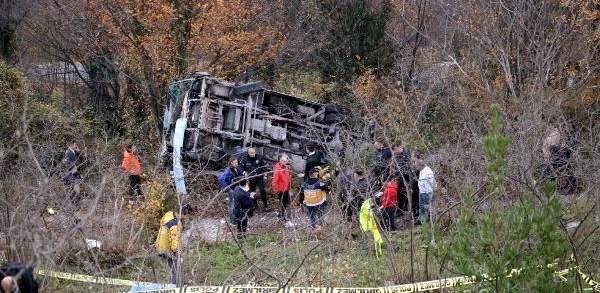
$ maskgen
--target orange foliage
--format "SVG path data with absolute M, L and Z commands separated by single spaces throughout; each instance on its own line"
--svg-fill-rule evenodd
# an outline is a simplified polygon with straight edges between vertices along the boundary
M 245 70 L 266 62 L 273 57 L 284 40 L 277 22 L 270 19 L 259 19 L 261 9 L 264 4 L 242 0 L 224 1 L 218 0 L 194 1 L 181 5 L 185 11 L 178 11 L 171 0 L 103 0 L 101 1 L 87 1 L 85 5 L 90 18 L 97 22 L 96 38 L 99 43 L 110 47 L 122 54 L 124 64 L 138 72 L 143 72 L 143 66 L 150 66 L 157 76 L 153 76 L 159 81 L 165 82 L 183 72 L 176 72 L 173 62 L 173 58 L 186 58 L 186 56 L 177 56 L 177 41 L 184 42 L 191 58 L 186 61 L 189 70 L 203 70 L 229 77 L 237 75 Z M 191 32 L 188 40 L 178 40 L 176 35 L 178 28 L 174 28 L 182 17 L 191 23 Z M 278 1 L 271 1 L 268 5 L 274 6 L 279 5 Z
M 576 110 L 585 110 L 597 103 L 600 99 L 599 96 L 600 90 L 596 85 L 600 83 L 600 75 L 598 71 L 589 71 L 590 68 L 597 68 L 600 59 L 600 55 L 597 50 L 600 45 L 600 28 L 597 24 L 600 19 L 600 0 L 561 0 L 561 6 L 570 10 L 571 14 L 565 15 L 564 21 L 569 23 L 577 33 L 578 37 L 569 51 L 570 55 L 578 56 L 578 60 L 572 63 L 572 66 L 567 68 L 567 73 L 572 80 L 587 80 L 591 86 L 581 87 L 581 89 L 571 96 L 566 106 Z
M 144 66 L 150 66 L 151 70 L 173 73 L 173 67 L 170 61 L 174 50 L 174 43 L 173 38 L 170 34 L 170 24 L 175 15 L 173 7 L 168 1 L 158 0 L 105 0 L 101 1 L 87 1 L 85 5 L 86 11 L 91 19 L 95 20 L 97 25 L 96 36 L 99 46 L 105 46 L 120 54 L 122 65 L 131 71 L 142 73 Z
M 281 20 L 273 19 L 272 15 L 260 15 L 267 12 L 280 9 L 281 1 L 270 1 L 263 3 L 251 1 L 239 0 L 224 1 L 220 0 L 207 1 L 204 7 L 207 9 L 192 26 L 192 53 L 207 70 L 227 78 L 234 78 L 249 68 L 254 68 L 258 65 L 264 64 L 273 58 L 285 40 Z
M 161 119 L 160 112 L 167 85 L 174 78 L 180 78 L 187 71 L 208 71 L 214 75 L 234 79 L 247 69 L 257 69 L 270 61 L 278 50 L 283 39 L 276 17 L 277 13 L 270 14 L 270 8 L 278 10 L 279 1 L 252 1 L 234 0 L 230 1 L 212 0 L 197 1 L 191 0 L 87 0 L 84 4 L 84 19 L 89 19 L 93 34 L 93 47 L 102 50 L 107 49 L 113 53 L 120 69 L 128 74 L 135 83 L 134 89 L 138 91 L 138 95 L 147 97 L 141 103 L 148 108 L 155 126 L 160 130 Z

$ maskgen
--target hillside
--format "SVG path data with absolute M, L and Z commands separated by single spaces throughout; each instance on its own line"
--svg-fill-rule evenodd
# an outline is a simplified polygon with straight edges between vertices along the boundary
M 235 284 L 374 287 L 453 276 L 505 276 L 510 269 L 524 268 L 517 277 L 491 279 L 469 288 L 500 292 L 582 292 L 586 288 L 574 270 L 564 283 L 556 279 L 548 263 L 563 269 L 576 266 L 597 281 L 600 263 L 597 246 L 600 226 L 599 195 L 600 33 L 598 0 L 414 1 L 367 0 L 281 1 L 150 0 L 48 1 L 13 0 L 0 3 L 0 187 L 3 215 L 0 219 L 0 260 L 22 262 L 46 269 L 151 282 L 167 281 L 166 261 L 157 256 L 153 248 L 162 214 L 190 203 L 194 211 L 184 223 L 182 284 Z M 298 227 L 287 227 L 271 212 L 258 211 L 249 222 L 249 237 L 245 243 L 236 242 L 226 219 L 226 204 L 214 177 L 226 164 L 227 154 L 245 152 L 250 145 L 269 158 L 267 187 L 272 208 L 279 203 L 270 186 L 272 164 L 283 152 L 294 160 L 294 168 L 305 162 L 305 146 L 314 142 L 342 172 L 332 179 L 323 231 L 316 234 L 308 230 L 306 211 L 297 201 L 301 180 L 293 175 L 291 204 Z M 402 147 L 421 158 L 434 174 L 437 184 L 431 205 L 433 223 L 418 225 L 407 217 L 397 219 L 399 231 L 383 234 L 383 257 L 376 259 L 370 238 L 344 219 L 344 201 L 353 185 L 350 171 L 363 170 L 368 183 L 363 198 L 376 195 L 387 181 L 376 178 L 377 140 L 385 147 Z M 130 176 L 121 169 L 124 151 L 135 144 L 141 165 L 142 195 L 138 203 L 128 204 Z M 66 281 L 38 276 L 43 292 L 114 292 L 128 288 Z M 205 72 L 215 78 L 187 95 L 172 83 Z M 340 121 L 324 124 L 325 106 L 341 110 L 347 132 L 339 131 Z M 181 169 L 174 168 L 171 152 L 175 143 L 185 144 L 186 160 Z M 188 194 L 178 194 L 175 184 L 183 173 Z M 178 143 L 173 132 L 178 118 L 185 137 Z M 76 142 L 80 157 L 73 163 L 67 149 Z M 87 250 L 86 239 L 102 241 L 100 250 Z M 404 156 L 411 173 L 418 164 L 413 156 Z M 190 154 L 210 157 L 190 162 Z M 343 145 L 341 153 L 331 145 Z M 260 92 L 250 87 L 261 84 Z

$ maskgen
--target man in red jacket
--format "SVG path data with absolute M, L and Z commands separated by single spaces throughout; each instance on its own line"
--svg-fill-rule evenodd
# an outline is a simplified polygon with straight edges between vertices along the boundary
M 390 231 L 396 231 L 395 219 L 395 215 L 397 207 L 397 197 L 398 185 L 396 179 L 392 178 L 384 187 L 382 199 L 381 203 L 381 207 L 384 211 L 383 216 L 383 229 Z
M 291 179 L 288 167 L 288 159 L 286 155 L 280 155 L 279 162 L 274 165 L 274 170 L 272 184 L 272 189 L 277 195 L 281 203 L 281 211 L 278 216 L 285 221 L 289 221 L 289 216 L 287 212 L 287 208 L 290 203 L 290 196 L 289 192 L 291 187 Z

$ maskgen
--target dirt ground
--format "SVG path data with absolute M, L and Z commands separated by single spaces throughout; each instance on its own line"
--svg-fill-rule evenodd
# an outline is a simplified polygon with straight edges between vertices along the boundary
M 227 241 L 231 241 L 237 232 L 237 227 L 233 224 L 229 224 L 226 218 L 213 216 L 201 218 L 199 217 L 193 218 L 186 224 L 186 228 L 182 237 L 184 242 L 196 240 L 201 240 L 209 242 Z M 278 212 L 274 210 L 268 212 L 259 207 L 253 217 L 249 219 L 247 236 L 260 235 L 284 229 L 299 231 L 308 231 L 308 222 L 305 212 L 299 207 L 290 207 L 293 226 L 286 226 L 284 222 L 277 216 Z
M 79 209 L 74 213 L 68 202 L 57 199 L 51 202 L 56 214 L 43 213 L 42 222 L 56 235 L 67 233 L 77 227 L 74 237 L 67 239 L 71 244 L 80 245 L 84 250 L 86 246 L 86 240 L 96 240 L 109 247 L 118 244 L 122 249 L 125 241 L 126 248 L 136 250 L 135 247 L 153 247 L 154 237 L 147 236 L 156 232 L 148 230 L 146 238 L 139 238 L 141 230 L 132 225 L 132 218 L 128 210 L 126 201 L 123 195 L 119 193 L 110 197 L 96 198 L 86 198 L 82 201 Z M 228 223 L 226 212 L 226 203 L 224 199 L 217 196 L 212 197 L 205 194 L 190 197 L 189 200 L 196 211 L 185 220 L 182 238 L 184 245 L 198 241 L 211 242 L 232 241 L 237 233 L 237 227 Z M 265 211 L 260 200 L 254 216 L 249 220 L 247 236 L 266 234 L 276 232 L 292 232 L 300 238 L 310 237 L 306 212 L 300 205 L 293 203 L 289 208 L 294 226 L 290 227 L 277 216 L 280 208 L 278 200 L 271 194 L 268 199 L 271 210 Z M 333 200 L 326 209 L 323 218 L 323 225 L 326 230 L 340 232 L 359 232 L 358 224 L 350 224 L 344 220 L 340 210 Z M 397 224 L 400 229 L 408 228 L 409 222 L 398 217 Z M 140 243 L 139 239 L 143 239 L 149 243 Z
M 83 200 L 80 208 L 75 210 L 67 204 L 53 206 L 54 214 L 46 212 L 42 217 L 43 223 L 57 235 L 63 234 L 77 227 L 75 236 L 67 240 L 71 242 L 80 243 L 82 248 L 86 247 L 84 239 L 96 240 L 101 243 L 110 245 L 118 241 L 122 241 L 126 235 L 133 239 L 136 232 L 130 230 L 132 220 L 128 213 L 127 204 L 123 198 L 107 199 L 101 199 L 95 204 L 95 199 L 89 198 Z M 200 241 L 209 242 L 232 241 L 237 233 L 236 226 L 228 223 L 226 216 L 226 202 L 211 203 L 207 200 L 195 200 L 194 205 L 202 207 L 210 205 L 207 211 L 191 215 L 185 220 L 182 238 L 184 245 L 189 242 Z M 306 212 L 298 205 L 288 207 L 294 224 L 293 228 L 286 225 L 279 217 L 277 203 L 270 201 L 271 210 L 266 212 L 260 203 L 253 217 L 249 219 L 247 236 L 265 234 L 286 229 L 298 232 L 303 231 L 308 232 L 308 223 Z M 330 210 L 324 217 L 325 222 L 333 221 Z M 95 205 L 95 211 L 88 210 Z M 136 245 L 134 242 L 129 245 Z

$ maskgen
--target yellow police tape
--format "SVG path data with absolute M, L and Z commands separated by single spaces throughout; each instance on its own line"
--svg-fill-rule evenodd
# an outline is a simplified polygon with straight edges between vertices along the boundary
M 591 286 L 591 288 L 595 291 L 600 291 L 600 282 L 598 282 L 594 280 L 589 276 L 583 273 L 579 270 L 579 272 L 584 283 L 586 283 Z
M 476 283 L 477 277 L 473 276 L 460 276 L 449 278 L 399 285 L 380 287 L 345 288 L 337 287 L 283 287 L 285 288 L 271 287 L 237 286 L 188 286 L 176 288 L 170 288 L 139 291 L 135 293 L 401 293 L 430 291 L 445 288 L 456 287 Z M 125 286 L 144 285 L 150 285 L 153 283 L 101 277 L 69 273 L 39 270 L 37 274 L 46 276 L 82 282 Z M 565 281 L 568 279 L 565 276 L 572 270 L 577 269 L 584 283 L 588 284 L 592 290 L 600 291 L 600 283 L 595 281 L 589 276 L 585 274 L 576 266 L 571 268 L 565 269 L 554 273 L 555 277 L 559 278 Z M 508 277 L 518 274 L 521 271 L 516 269 L 511 271 Z M 485 274 L 482 278 L 488 278 Z
M 71 273 L 60 272 L 41 270 L 41 269 L 37 271 L 38 276 L 39 275 L 69 280 L 90 283 L 104 284 L 113 285 L 132 286 L 137 285 L 148 285 L 153 283 L 146 282 L 134 281 L 121 279 L 109 278 L 94 276 Z

